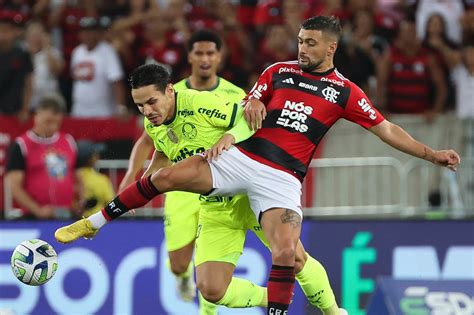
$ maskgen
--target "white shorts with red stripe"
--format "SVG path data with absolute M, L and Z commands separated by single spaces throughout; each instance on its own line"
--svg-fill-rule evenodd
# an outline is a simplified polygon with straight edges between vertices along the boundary
M 214 190 L 208 195 L 213 196 L 230 196 L 238 194 L 245 194 L 249 197 L 251 208 L 259 221 L 261 213 L 272 208 L 282 208 L 292 210 L 296 212 L 302 217 L 301 202 L 301 182 L 295 177 L 290 174 L 263 164 L 250 158 L 235 147 L 231 147 L 228 151 L 224 151 L 220 157 L 216 160 L 209 162 L 211 170 Z

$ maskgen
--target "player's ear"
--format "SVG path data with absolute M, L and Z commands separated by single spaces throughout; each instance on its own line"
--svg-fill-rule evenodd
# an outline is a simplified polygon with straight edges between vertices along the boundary
M 175 90 L 174 92 L 174 87 L 172 83 L 168 83 L 165 90 L 165 94 L 169 95 L 170 94 L 174 94 Z
M 328 49 L 328 56 L 332 55 L 333 57 L 337 49 L 338 43 L 337 45 L 337 41 L 334 41 L 330 42 Z

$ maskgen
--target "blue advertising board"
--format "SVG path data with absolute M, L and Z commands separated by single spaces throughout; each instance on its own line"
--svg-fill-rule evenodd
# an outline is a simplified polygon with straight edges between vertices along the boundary
M 401 280 L 406 279 L 417 280 L 464 280 L 470 282 L 474 287 L 474 221 L 413 221 L 405 220 L 395 221 L 391 220 L 379 221 L 326 221 L 322 222 L 308 221 L 304 224 L 306 250 L 319 260 L 326 268 L 330 280 L 340 305 L 344 307 L 352 315 L 364 315 L 368 299 L 376 289 L 376 279 L 380 276 L 387 276 Z M 312 310 L 308 310 L 306 314 L 319 314 Z
M 182 302 L 177 296 L 173 277 L 166 267 L 166 251 L 163 239 L 163 225 L 161 221 L 134 221 L 117 221 L 106 226 L 93 241 L 82 240 L 70 245 L 59 245 L 53 238 L 53 232 L 64 222 L 0 222 L 0 310 L 15 310 L 17 314 L 101 314 L 184 314 L 189 315 L 198 314 L 197 301 L 190 303 Z M 388 276 L 398 280 L 463 281 L 474 286 L 474 221 L 316 221 L 306 220 L 303 225 L 302 241 L 308 252 L 325 266 L 339 304 L 348 310 L 350 315 L 365 315 L 367 302 L 376 289 L 376 279 L 381 276 Z M 52 244 L 59 253 L 59 269 L 54 278 L 41 288 L 23 286 L 11 273 L 9 260 L 12 251 L 22 240 L 40 238 Z M 271 262 L 269 253 L 259 242 L 252 233 L 248 233 L 246 247 L 236 270 L 236 276 L 243 277 L 265 286 Z M 290 314 L 304 315 L 321 314 L 307 303 L 297 284 Z M 264 310 L 257 308 L 238 310 L 221 308 L 219 314 L 264 314 Z
M 414 314 L 427 315 L 431 314 L 470 315 L 474 314 L 474 281 L 450 280 L 398 280 L 386 277 L 380 277 L 377 282 L 377 288 L 369 303 L 367 311 L 367 315 L 409 315 Z
M 134 221 L 117 221 L 104 227 L 94 240 L 81 240 L 69 245 L 63 245 L 56 242 L 53 237 L 54 231 L 65 222 L 0 222 L 0 314 L 17 314 L 40 315 L 59 314 L 76 315 L 97 314 L 103 315 L 114 314 L 120 315 L 137 314 L 182 314 L 191 315 L 198 314 L 198 302 L 188 303 L 182 301 L 177 297 L 174 278 L 166 266 L 167 255 L 164 241 L 162 221 Z M 58 271 L 50 281 L 41 287 L 30 287 L 19 282 L 13 275 L 10 268 L 10 257 L 14 248 L 22 241 L 36 238 L 42 239 L 53 245 L 58 253 Z M 246 247 L 234 275 L 245 278 L 265 287 L 271 263 L 271 257 L 269 252 L 252 233 L 248 233 Z M 229 309 L 221 307 L 218 314 L 246 314 L 263 315 L 266 311 L 260 308 L 243 309 Z M 297 290 L 291 309 L 296 314 L 303 314 L 305 299 L 301 292 Z

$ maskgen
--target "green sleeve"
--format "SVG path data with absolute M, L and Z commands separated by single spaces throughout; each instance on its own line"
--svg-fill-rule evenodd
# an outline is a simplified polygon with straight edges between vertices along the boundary
M 226 133 L 233 135 L 235 139 L 235 143 L 238 143 L 243 141 L 251 137 L 255 132 L 249 128 L 248 124 L 243 115 L 243 110 L 241 106 L 239 105 L 238 107 L 239 109 L 236 116 L 236 120 L 237 120 L 234 126 L 229 130 Z
M 212 126 L 224 128 L 232 128 L 235 124 L 237 113 L 240 106 L 236 103 L 229 102 L 227 99 L 219 96 L 210 92 L 200 92 L 195 95 L 193 102 L 194 109 L 200 119 L 202 119 Z

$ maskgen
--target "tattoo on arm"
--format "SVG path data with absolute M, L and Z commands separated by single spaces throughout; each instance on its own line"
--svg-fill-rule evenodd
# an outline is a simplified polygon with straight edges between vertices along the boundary
M 284 224 L 289 223 L 292 227 L 297 228 L 301 226 L 301 218 L 295 211 L 288 209 L 286 209 L 284 214 L 280 215 L 281 221 Z

